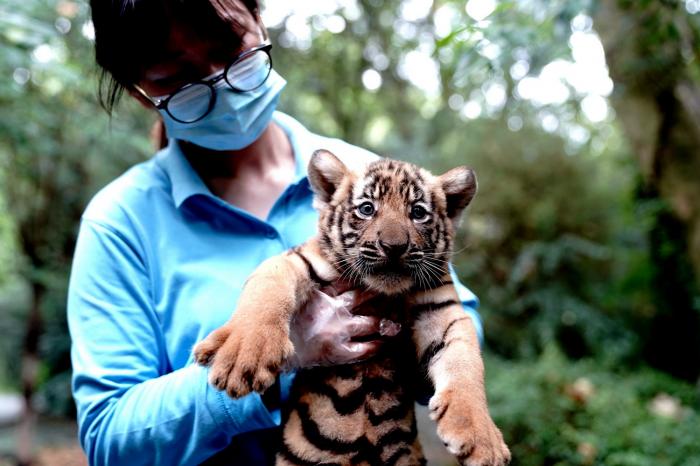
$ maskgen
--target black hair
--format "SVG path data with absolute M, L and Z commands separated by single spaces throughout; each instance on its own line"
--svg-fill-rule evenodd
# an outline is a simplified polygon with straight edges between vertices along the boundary
M 198 36 L 217 40 L 234 45 L 240 44 L 245 28 L 239 20 L 244 7 L 257 19 L 259 12 L 258 0 L 90 0 L 95 36 L 95 57 L 100 69 L 98 96 L 102 106 L 109 114 L 114 109 L 124 91 L 138 82 L 146 68 L 158 60 L 166 46 L 172 24 L 178 22 L 191 28 Z

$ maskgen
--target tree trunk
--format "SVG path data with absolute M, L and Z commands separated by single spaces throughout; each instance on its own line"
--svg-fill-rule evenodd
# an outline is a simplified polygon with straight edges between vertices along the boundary
M 698 46 L 691 24 L 681 2 L 651 2 L 646 6 L 622 0 L 598 0 L 594 21 L 596 29 L 600 35 L 615 88 L 611 101 L 634 155 L 638 160 L 643 178 L 640 194 L 641 199 L 661 199 L 668 207 L 657 214 L 650 236 L 650 256 L 656 269 L 653 280 L 657 312 L 649 323 L 646 353 L 648 362 L 675 375 L 692 380 L 700 375 L 700 320 L 697 305 L 700 270 L 700 89 L 691 77 L 689 54 L 697 54 Z
M 694 267 L 696 277 L 700 277 L 700 89 L 690 76 L 688 53 L 700 60 L 699 47 L 688 16 L 683 10 L 682 2 L 652 2 L 652 6 L 642 8 L 636 4 L 624 7 L 625 2 L 618 0 L 599 0 L 595 23 L 604 46 L 611 76 L 616 84 L 612 102 L 633 151 L 638 160 L 647 186 L 657 190 L 662 198 L 667 201 L 675 215 L 687 228 L 688 253 Z
M 33 464 L 33 439 L 36 422 L 36 414 L 32 405 L 32 399 L 38 381 L 39 357 L 39 341 L 42 330 L 41 304 L 46 290 L 42 284 L 34 283 L 32 287 L 33 292 L 31 308 L 27 321 L 27 328 L 24 341 L 22 359 L 21 379 L 25 408 L 24 414 L 18 429 L 17 454 L 18 466 L 27 466 Z

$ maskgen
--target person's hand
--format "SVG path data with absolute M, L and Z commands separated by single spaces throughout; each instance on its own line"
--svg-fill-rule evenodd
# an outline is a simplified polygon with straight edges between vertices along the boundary
M 346 364 L 363 360 L 374 355 L 381 345 L 383 336 L 394 336 L 400 332 L 400 325 L 386 319 L 361 314 L 374 304 L 373 299 L 377 296 L 371 293 L 352 290 L 337 294 L 336 289 L 325 289 L 321 291 L 315 291 L 309 303 L 296 315 L 291 324 L 290 336 L 295 348 L 295 353 L 288 365 L 292 368 Z

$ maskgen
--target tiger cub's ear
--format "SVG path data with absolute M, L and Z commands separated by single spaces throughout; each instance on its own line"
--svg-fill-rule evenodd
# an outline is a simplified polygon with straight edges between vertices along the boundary
M 311 187 L 316 195 L 318 201 L 322 203 L 328 203 L 332 199 L 333 195 L 348 172 L 348 170 L 342 161 L 331 152 L 323 149 L 315 151 L 311 158 L 308 169 L 308 177 Z
M 464 165 L 453 169 L 438 177 L 438 179 L 445 195 L 447 207 L 447 214 L 454 224 L 457 224 L 460 216 L 464 208 L 467 207 L 475 195 L 477 190 L 477 183 L 474 171 Z

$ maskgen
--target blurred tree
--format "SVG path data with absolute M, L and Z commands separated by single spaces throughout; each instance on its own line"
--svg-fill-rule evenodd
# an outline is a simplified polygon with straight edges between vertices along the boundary
M 602 37 L 611 74 L 616 84 L 613 103 L 643 174 L 640 196 L 646 199 L 664 198 L 669 207 L 658 210 L 651 240 L 655 276 L 652 283 L 659 311 L 648 331 L 644 350 L 650 362 L 674 374 L 692 380 L 700 376 L 700 363 L 688 363 L 700 360 L 700 184 L 700 21 L 686 10 L 686 1 L 638 2 L 615 0 L 600 0 L 595 16 L 596 26 Z
M 0 189 L 0 287 L 6 284 L 11 275 L 16 262 L 13 256 L 16 250 L 14 226 L 12 218 L 9 214 L 4 196 L 4 190 Z M 7 183 L 2 174 L 0 174 L 0 187 Z
M 288 81 L 281 107 L 314 130 L 440 171 L 464 162 L 477 168 L 481 189 L 461 232 L 456 266 L 468 285 L 481 297 L 488 346 L 500 354 L 524 363 L 495 365 L 503 383 L 497 388 L 510 430 L 521 452 L 543 450 L 542 462 L 573 459 L 571 436 L 558 442 L 559 420 L 582 430 L 588 425 L 604 433 L 595 440 L 603 442 L 611 430 L 595 421 L 617 398 L 590 415 L 571 408 L 569 401 L 556 399 L 551 418 L 537 408 L 556 398 L 569 380 L 549 386 L 550 374 L 568 365 L 560 360 L 538 378 L 537 393 L 522 403 L 508 390 L 529 385 L 532 363 L 555 342 L 570 359 L 594 358 L 613 370 L 640 366 L 640 355 L 669 371 L 691 377 L 700 359 L 677 358 L 683 352 L 653 352 L 685 321 L 671 319 L 660 339 L 656 316 L 690 310 L 692 291 L 676 293 L 678 283 L 690 283 L 693 275 L 677 264 L 687 250 L 682 225 L 674 231 L 656 194 L 661 188 L 637 190 L 636 139 L 627 145 L 606 102 L 613 88 L 591 17 L 594 3 L 584 0 L 443 1 L 417 0 L 346 0 L 335 2 L 292 2 L 268 0 L 264 16 L 272 32 L 274 65 Z M 33 398 L 50 411 L 70 411 L 68 340 L 65 322 L 65 288 L 79 214 L 93 193 L 124 169 L 152 153 L 146 138 L 151 116 L 125 102 L 111 122 L 96 104 L 90 25 L 85 1 L 7 0 L 0 7 L 0 72 L 13 78 L 0 82 L 0 100 L 5 116 L 0 123 L 0 277 L 8 274 L 2 267 L 19 271 L 27 286 L 0 291 L 0 305 L 20 310 L 0 313 L 1 355 L 15 355 L 23 337 L 30 367 L 39 362 L 28 391 L 39 385 L 40 394 Z M 638 402 L 633 416 L 619 420 L 620 429 L 642 420 L 646 435 L 658 428 Z M 611 96 L 619 118 L 626 118 L 617 98 L 627 89 L 610 58 L 616 93 Z M 622 447 L 610 448 L 611 454 L 634 455 L 634 442 L 618 439 Z M 671 67 L 697 84 L 692 66 Z M 656 52 L 651 49 L 639 58 L 641 65 L 656 60 Z M 634 2 L 624 8 L 650 8 L 654 2 Z M 682 426 L 684 439 L 696 424 L 690 421 Z M 685 439 L 676 459 L 692 450 Z M 675 385 L 658 376 L 658 390 Z M 6 261 L 6 251 L 15 251 L 21 259 Z M 594 25 L 604 34 L 600 9 Z M 20 370 L 7 358 L 14 379 Z M 619 379 L 602 377 L 613 388 Z M 681 137 L 673 129 L 666 140 Z
M 558 339 L 570 355 L 603 354 L 630 360 L 641 354 L 655 366 L 692 380 L 700 372 L 697 290 L 686 258 L 688 251 L 683 225 L 673 218 L 648 188 L 635 193 L 637 169 L 622 160 L 631 154 L 675 150 L 670 146 L 631 135 L 628 147 L 621 140 L 606 101 L 615 86 L 614 103 L 627 102 L 625 78 L 613 70 L 611 81 L 595 27 L 610 25 L 619 40 L 620 24 L 634 23 L 634 13 L 609 11 L 594 1 L 504 1 L 382 2 L 367 0 L 350 7 L 332 8 L 306 19 L 293 11 L 273 28 L 274 41 L 286 49 L 275 60 L 291 83 L 283 105 L 313 128 L 389 154 L 438 169 L 466 161 L 478 166 L 483 190 L 473 209 L 471 226 L 474 248 L 462 261 L 473 255 L 482 258 L 475 267 L 461 267 L 469 282 L 485 297 L 484 308 L 495 337 L 490 343 L 506 355 L 533 354 L 549 339 Z M 643 39 L 611 41 L 632 49 L 641 43 L 634 65 L 683 81 L 685 94 L 698 71 L 677 60 L 689 61 L 689 16 L 681 12 L 683 2 L 623 2 L 626 8 L 640 12 L 655 31 L 640 30 Z M 622 121 L 626 136 L 631 125 L 642 136 L 656 134 L 639 121 L 648 114 L 633 107 L 628 113 L 638 120 Z M 678 170 L 686 178 L 682 205 L 690 206 L 697 169 Z M 686 42 L 664 43 L 666 32 L 678 39 L 677 30 L 686 30 Z M 669 28 L 666 9 L 686 23 Z M 486 236 L 476 239 L 473 228 L 486 228 Z M 665 53 L 677 61 L 669 70 Z M 685 138 L 686 153 L 697 150 Z M 684 134 L 682 125 L 673 134 Z
M 617 84 L 617 90 L 613 99 L 618 115 L 640 164 L 646 185 L 645 189 L 657 191 L 669 202 L 675 215 L 687 225 L 690 256 L 700 271 L 700 184 L 697 179 L 700 166 L 700 19 L 686 10 L 685 2 L 678 1 L 660 2 L 636 2 L 616 0 L 601 0 L 596 11 L 596 28 L 601 33 L 611 74 Z
M 560 465 L 652 466 L 665 465 L 697 466 L 700 462 L 700 445 L 697 441 L 700 418 L 697 413 L 698 393 L 694 386 L 650 369 L 613 373 L 590 361 L 571 362 L 553 346 L 548 346 L 538 358 L 528 364 L 518 364 L 487 356 L 487 389 L 494 419 L 510 442 L 512 453 L 518 464 L 527 466 Z
M 486 337 L 491 348 L 508 357 L 533 357 L 551 342 L 557 342 L 569 357 L 578 358 L 594 355 L 612 365 L 633 360 L 638 353 L 638 342 L 630 324 L 642 317 L 634 306 L 649 299 L 647 294 L 637 298 L 615 285 L 626 278 L 631 268 L 629 263 L 640 254 L 636 248 L 644 234 L 637 229 L 622 236 L 633 170 L 622 164 L 615 170 L 605 171 L 599 158 L 584 153 L 573 156 L 566 155 L 564 140 L 529 125 L 515 133 L 504 131 L 497 141 L 483 141 L 502 122 L 473 122 L 469 137 L 453 137 L 446 141 L 445 149 L 472 153 L 470 161 L 480 175 L 480 195 L 469 213 L 466 234 L 460 242 L 468 247 L 455 258 L 458 269 L 480 295 L 487 328 Z
M 18 272 L 28 284 L 30 298 L 24 315 L 23 345 L 10 341 L 7 354 L 22 352 L 21 383 L 28 411 L 27 422 L 31 422 L 36 386 L 42 386 L 41 400 L 52 399 L 50 407 L 61 413 L 72 409 L 68 372 L 70 368 L 68 335 L 65 320 L 65 292 L 77 226 L 86 202 L 98 187 L 147 153 L 148 143 L 145 137 L 133 137 L 145 133 L 146 121 L 134 115 L 117 123 L 126 126 L 111 133 L 108 118 L 100 112 L 94 98 L 94 82 L 90 79 L 89 70 L 93 69 L 90 36 L 90 23 L 86 21 L 87 7 L 84 2 L 42 0 L 30 2 L 9 0 L 0 5 L 0 73 L 9 78 L 0 82 L 0 104 L 5 115 L 12 115 L 0 121 L 0 165 L 3 175 L 2 198 L 19 238 L 17 248 L 23 259 L 17 263 Z M 30 449 L 25 434 L 18 448 L 21 462 L 29 462 Z

